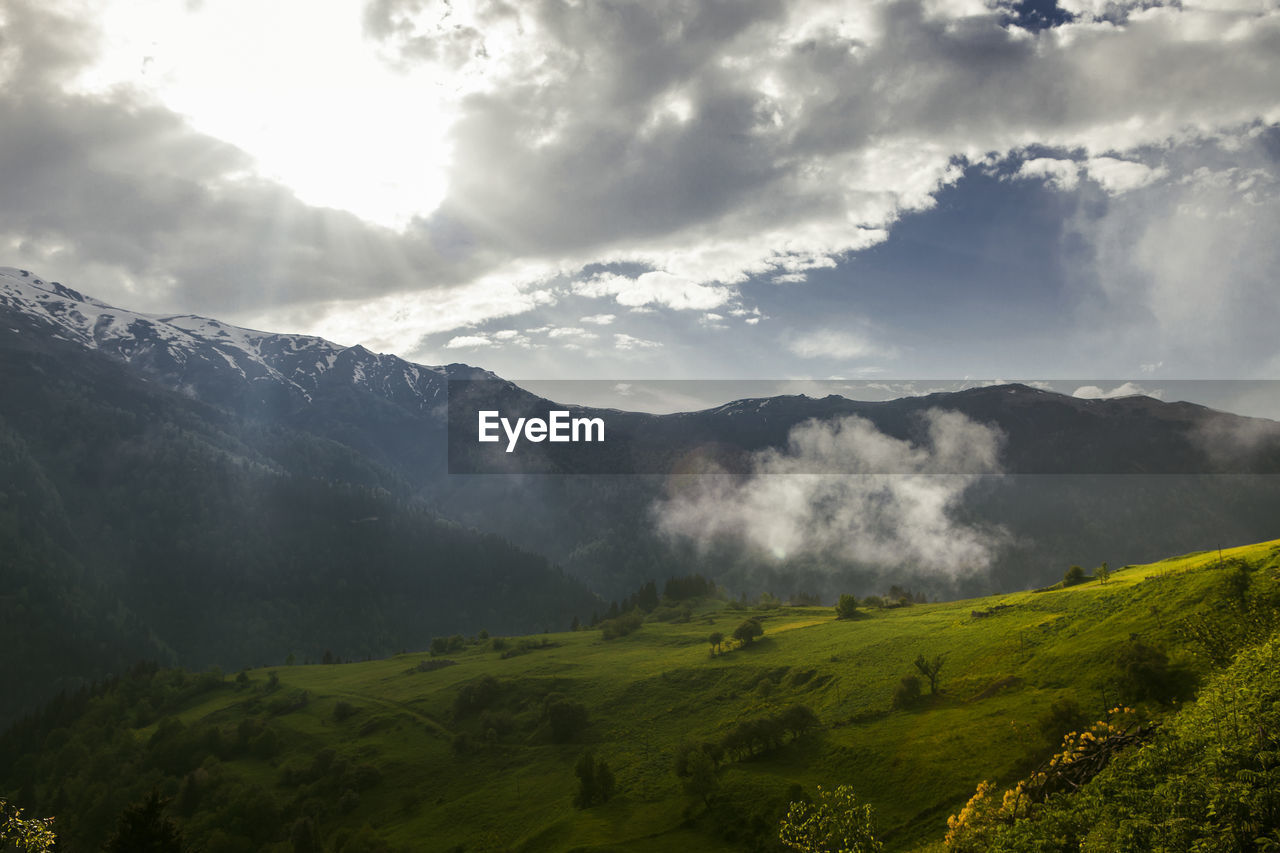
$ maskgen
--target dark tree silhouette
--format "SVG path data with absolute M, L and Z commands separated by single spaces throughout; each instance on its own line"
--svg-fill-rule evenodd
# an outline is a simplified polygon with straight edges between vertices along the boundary
M 175 823 L 161 814 L 169 801 L 161 796 L 157 790 L 153 790 L 145 799 L 126 808 L 122 814 L 115 832 L 103 847 L 104 853 L 182 853 L 186 850 L 181 833 Z

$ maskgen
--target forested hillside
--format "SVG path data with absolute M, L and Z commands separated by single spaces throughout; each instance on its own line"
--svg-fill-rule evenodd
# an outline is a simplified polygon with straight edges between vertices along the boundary
M 960 602 L 914 604 L 910 595 L 844 598 L 837 609 L 723 600 L 696 577 L 644 588 L 599 627 L 522 638 L 487 635 L 439 637 L 425 650 L 368 662 L 273 666 L 235 674 L 141 668 L 45 707 L 0 739 L 0 793 L 35 816 L 54 815 L 65 851 L 95 850 L 118 829 L 121 814 L 154 792 L 164 804 L 153 817 L 184 833 L 189 848 L 210 851 L 630 850 L 785 850 L 779 834 L 791 806 L 828 799 L 840 787 L 861 818 L 792 826 L 792 839 L 835 825 L 872 834 L 888 850 L 1187 850 L 1200 839 L 1214 850 L 1261 850 L 1278 828 L 1272 719 L 1277 701 L 1274 631 L 1280 626 L 1280 541 L 1134 566 L 1073 571 L 1049 589 Z

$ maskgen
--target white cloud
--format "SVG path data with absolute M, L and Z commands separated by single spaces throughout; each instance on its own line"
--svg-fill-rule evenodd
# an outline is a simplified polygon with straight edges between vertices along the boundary
M 1159 399 L 1163 398 L 1163 391 L 1158 389 L 1149 390 L 1133 382 L 1126 382 L 1107 391 L 1097 385 L 1089 385 L 1078 387 L 1073 393 L 1074 397 L 1085 399 L 1112 399 L 1133 396 L 1147 396 Z
M 552 329 L 548 332 L 548 336 L 552 338 L 564 338 L 568 337 L 579 338 L 588 340 L 598 338 L 597 334 L 578 327 L 558 327 Z
M 1109 194 L 1116 195 L 1145 186 L 1165 176 L 1167 172 L 1162 168 L 1151 168 L 1141 163 L 1109 157 L 1096 157 L 1089 160 L 1087 164 L 1088 175 L 1102 186 Z
M 788 342 L 788 349 L 793 353 L 803 358 L 858 359 L 873 357 L 888 357 L 893 355 L 893 348 L 878 346 L 866 334 L 851 331 L 826 329 L 807 333 L 794 338 Z
M 1185 378 L 1272 377 L 1278 352 L 1274 330 L 1280 322 L 1280 300 L 1276 299 L 1275 270 L 1280 268 L 1280 242 L 1275 239 L 1280 218 L 1280 183 L 1263 148 L 1247 144 L 1240 148 L 1206 143 L 1191 151 L 1170 151 L 1169 177 L 1111 198 L 1100 215 L 1077 217 L 1074 235 L 1088 251 L 1072 268 L 1077 289 L 1088 295 L 1081 328 L 1098 330 L 1092 340 L 1084 336 L 1078 346 L 1112 353 L 1116 363 L 1161 365 Z
M 633 278 L 612 274 L 600 274 L 574 284 L 573 291 L 581 295 L 600 297 L 613 296 L 619 304 L 633 308 L 658 305 L 674 309 L 704 310 L 721 306 L 732 298 L 733 292 L 727 287 L 702 284 L 661 271 L 651 271 Z
M 985 569 L 1004 538 L 1000 531 L 979 529 L 954 520 L 953 511 L 966 490 L 982 476 L 998 473 L 1001 438 L 996 432 L 957 413 L 932 410 L 924 416 L 928 440 L 916 445 L 881 434 L 870 423 L 855 416 L 829 422 L 811 421 L 792 429 L 786 449 L 755 453 L 746 479 L 717 476 L 696 477 L 655 508 L 661 528 L 671 535 L 693 539 L 705 545 L 723 537 L 735 538 L 779 559 L 808 554 L 886 568 L 924 569 L 959 576 Z
M 1047 158 L 1036 158 L 1023 163 L 1016 174 L 1018 178 L 1030 179 L 1039 178 L 1062 190 L 1073 190 L 1078 185 L 1080 168 L 1076 163 L 1070 160 Z
M 445 345 L 445 349 L 477 348 L 494 346 L 494 341 L 482 335 L 465 335 L 452 337 Z
M 580 318 L 580 322 L 596 325 L 611 325 L 615 320 L 617 315 L 611 314 L 595 314 L 597 315 L 584 316 Z
M 662 345 L 658 342 L 639 338 L 623 333 L 615 333 L 614 338 L 614 344 L 617 349 L 622 350 L 639 350 L 659 348 Z

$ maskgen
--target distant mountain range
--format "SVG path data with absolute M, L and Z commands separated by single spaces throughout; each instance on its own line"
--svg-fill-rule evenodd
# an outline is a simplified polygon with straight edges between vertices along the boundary
M 647 580 L 698 572 L 714 576 L 736 594 L 874 592 L 896 581 L 937 596 L 1038 586 L 1058 579 L 1067 565 L 1136 562 L 1204 544 L 1256 541 L 1280 536 L 1280 423 L 1143 397 L 1087 401 L 1016 384 L 880 402 L 794 396 L 740 400 L 706 410 L 668 415 L 564 407 L 608 421 L 609 440 L 592 454 L 568 445 L 536 445 L 520 456 L 468 443 L 451 461 L 505 475 L 450 476 L 448 437 L 472 433 L 477 405 L 515 414 L 544 412 L 554 404 L 480 368 L 460 364 L 426 366 L 309 336 L 262 333 L 191 315 L 151 315 L 115 308 L 30 271 L 0 267 L 0 605 L 8 648 L 0 675 L 18 673 L 39 692 L 109 671 L 140 656 L 236 666 L 299 656 L 376 654 L 424 643 L 436 634 L 560 627 L 621 596 Z M 1001 547 L 986 571 L 961 576 L 821 554 L 767 555 L 734 541 L 694 542 L 662 534 L 653 509 L 670 495 L 673 474 L 716 467 L 747 478 L 763 450 L 783 452 L 798 425 L 858 417 L 888 438 L 920 444 L 933 411 L 957 412 L 999 438 L 998 477 L 984 478 L 952 512 L 958 523 L 1001 530 Z M 469 389 L 466 404 L 448 408 L 449 383 Z

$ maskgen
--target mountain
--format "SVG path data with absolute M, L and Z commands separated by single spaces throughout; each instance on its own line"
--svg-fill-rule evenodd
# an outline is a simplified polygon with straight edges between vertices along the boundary
M 415 498 L 403 475 L 345 444 L 272 416 L 308 406 L 301 384 L 284 379 L 270 340 L 211 323 L 205 336 L 179 335 L 171 323 L 105 307 L 57 285 L 24 280 L 5 275 L 0 345 L 0 678 L 21 688 L 3 692 L 0 722 L 61 689 L 74 688 L 145 659 L 196 666 L 238 667 L 270 661 L 364 657 L 424 646 L 439 635 L 546 630 L 589 618 L 600 599 L 547 561 L 500 538 L 441 518 Z M 388 361 L 338 353 L 332 364 L 359 367 L 313 387 L 314 396 L 330 382 L 382 382 L 399 367 Z M 366 440 L 422 400 L 385 393 L 379 410 L 357 396 L 352 404 L 365 410 Z M 434 380 L 420 372 L 415 389 L 429 391 Z M 336 409 L 345 394 L 341 387 L 326 397 Z M 340 432 L 343 420 L 331 415 L 326 428 Z
M 938 598 L 1031 588 L 1054 582 L 1070 564 L 1131 563 L 1210 543 L 1226 545 L 1275 537 L 1280 498 L 1280 424 L 1152 398 L 1082 400 L 1018 384 L 878 402 L 793 396 L 740 400 L 700 411 L 663 415 L 556 405 L 482 369 L 462 364 L 425 366 L 312 337 L 258 332 L 191 315 L 151 315 L 119 309 L 26 270 L 0 272 L 0 464 L 6 465 L 0 502 L 7 588 L 25 590 L 0 601 L 26 619 L 7 623 L 20 648 L 68 663 L 31 669 L 73 679 L 113 670 L 140 656 L 223 667 L 332 652 L 346 658 L 417 645 L 434 634 L 559 627 L 601 605 L 591 593 L 619 599 L 649 580 L 702 572 L 737 594 L 867 595 L 897 584 Z M 916 556 L 896 560 L 858 550 L 810 547 L 780 556 L 730 536 L 669 537 L 655 522 L 684 479 L 670 474 L 719 467 L 748 482 L 763 450 L 785 453 L 796 427 L 858 417 L 882 437 L 919 444 L 929 441 L 930 412 L 960 414 L 997 438 L 999 460 L 940 513 L 939 548 L 957 531 L 981 536 L 992 545 L 985 565 L 940 570 Z M 526 443 L 518 454 L 472 441 L 479 406 L 516 416 L 542 414 L 554 407 L 607 421 L 608 441 L 596 447 Z M 821 472 L 829 461 L 820 458 L 797 470 Z M 450 468 L 503 474 L 449 475 Z

